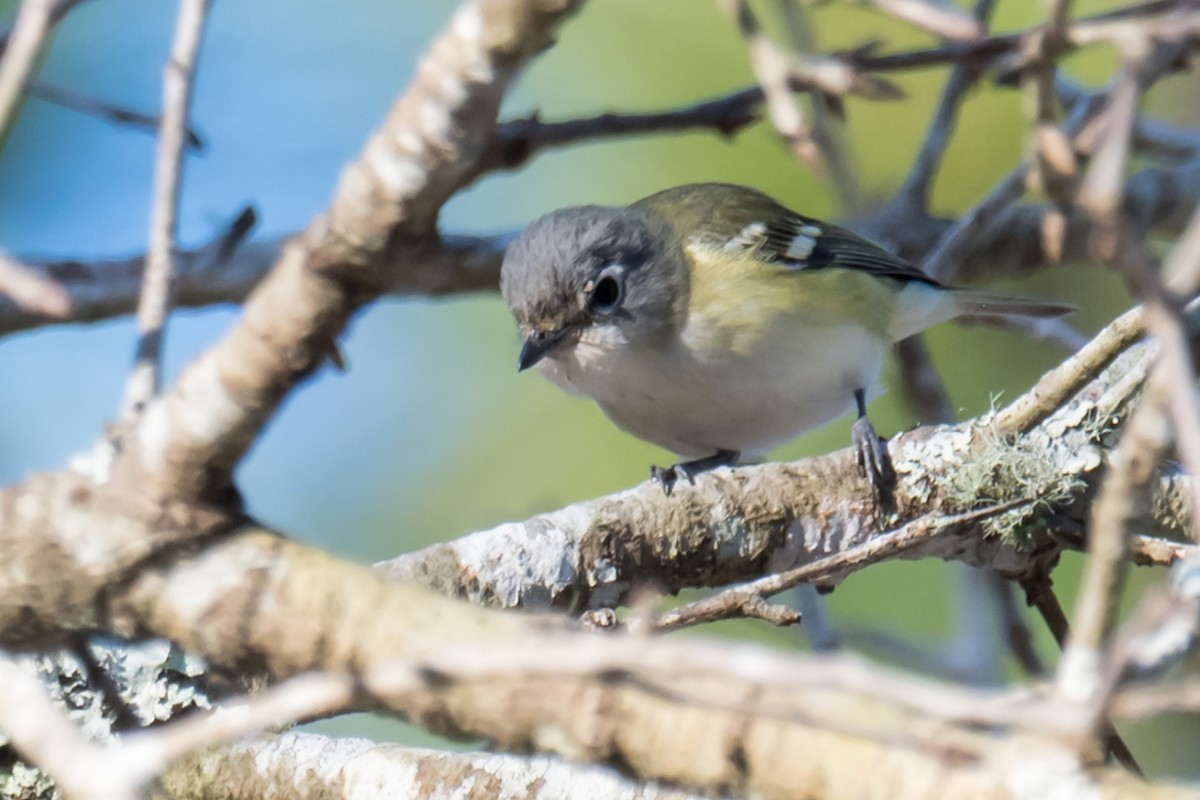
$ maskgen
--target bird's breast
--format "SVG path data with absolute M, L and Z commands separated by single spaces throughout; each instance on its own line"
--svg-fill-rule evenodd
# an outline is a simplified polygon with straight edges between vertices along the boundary
M 738 450 L 746 457 L 756 457 L 806 431 L 836 419 L 852 407 L 854 390 L 871 386 L 877 379 L 886 346 L 881 336 L 856 323 L 812 325 L 790 318 L 755 327 L 754 332 L 723 330 L 706 322 L 696 327 L 690 325 L 669 340 L 644 347 L 626 343 L 616 346 L 583 340 L 547 361 L 542 371 L 563 389 L 593 398 L 608 417 L 631 434 L 685 457 L 702 457 L 720 450 Z

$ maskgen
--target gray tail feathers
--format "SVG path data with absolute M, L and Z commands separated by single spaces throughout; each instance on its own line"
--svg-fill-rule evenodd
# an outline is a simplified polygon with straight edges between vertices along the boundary
M 961 315 L 996 316 L 1022 316 L 1038 318 L 1052 318 L 1062 316 L 1078 310 L 1075 305 L 997 291 L 966 289 L 954 289 L 953 293 L 957 313 Z

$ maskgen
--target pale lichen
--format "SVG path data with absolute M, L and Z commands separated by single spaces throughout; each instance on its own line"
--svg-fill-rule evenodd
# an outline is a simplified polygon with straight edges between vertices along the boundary
M 1038 527 L 1045 524 L 1046 512 L 1065 507 L 1079 498 L 1089 485 L 1088 476 L 1103 464 L 1103 453 L 1098 443 L 1106 432 L 1109 420 L 1085 413 L 1057 417 L 1017 439 L 998 430 L 987 415 L 973 428 L 973 442 L 957 464 L 937 475 L 940 491 L 954 510 L 965 511 L 1024 500 L 1028 503 L 984 519 L 981 524 L 986 534 L 998 537 L 1005 543 L 1019 548 L 1028 544 Z

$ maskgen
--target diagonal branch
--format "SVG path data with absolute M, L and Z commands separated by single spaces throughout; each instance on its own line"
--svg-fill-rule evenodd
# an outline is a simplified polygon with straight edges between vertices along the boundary
M 398 246 L 430 241 L 441 205 L 471 178 L 492 137 L 503 92 L 527 61 L 548 44 L 553 30 L 578 4 L 574 2 L 508 2 L 504 0 L 478 0 L 462 7 L 427 53 L 412 84 L 366 144 L 358 160 L 345 169 L 328 212 L 284 248 L 268 276 L 248 301 L 239 322 L 221 342 L 192 362 L 164 398 L 150 405 L 126 440 L 131 445 L 115 465 L 114 474 L 160 495 L 181 491 L 192 497 L 225 500 L 233 495 L 231 472 L 290 390 L 318 369 L 336 349 L 336 337 L 354 312 L 384 291 L 392 279 L 389 257 Z
M 52 21 L 51 16 L 55 3 L 51 0 L 23 0 L 11 34 L 0 57 L 0 133 L 7 129 L 13 112 Z

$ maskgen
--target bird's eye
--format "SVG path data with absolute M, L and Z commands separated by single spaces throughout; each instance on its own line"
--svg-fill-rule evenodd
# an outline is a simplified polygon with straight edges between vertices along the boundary
M 598 314 L 606 314 L 611 313 L 619 307 L 623 299 L 624 287 L 624 271 L 620 266 L 612 265 L 604 269 L 594 280 L 589 282 L 586 292 L 586 303 L 588 310 Z

